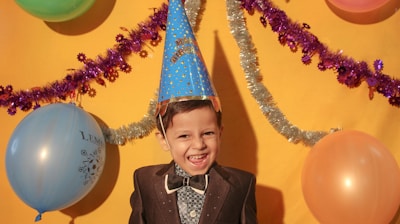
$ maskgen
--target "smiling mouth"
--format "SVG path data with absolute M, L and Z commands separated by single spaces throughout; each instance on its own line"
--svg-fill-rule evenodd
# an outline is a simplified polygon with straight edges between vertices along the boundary
M 207 154 L 203 154 L 199 155 L 193 155 L 188 157 L 188 160 L 192 162 L 193 163 L 198 163 L 203 161 L 207 158 Z

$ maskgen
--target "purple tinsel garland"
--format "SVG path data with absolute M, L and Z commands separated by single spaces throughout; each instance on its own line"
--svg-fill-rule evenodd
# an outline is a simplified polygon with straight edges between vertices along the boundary
M 400 81 L 393 79 L 382 73 L 383 68 L 383 64 L 382 60 L 375 60 L 374 65 L 374 71 L 369 70 L 367 62 L 361 61 L 355 61 L 351 58 L 347 57 L 340 53 L 333 53 L 329 51 L 328 47 L 321 43 L 316 36 L 310 33 L 308 24 L 300 24 L 292 22 L 283 11 L 273 6 L 269 1 L 261 0 L 242 0 L 242 7 L 252 15 L 255 9 L 263 15 L 260 19 L 261 23 L 266 27 L 266 20 L 270 24 L 272 31 L 279 34 L 279 40 L 281 44 L 289 46 L 292 51 L 296 51 L 300 47 L 303 53 L 302 60 L 303 64 L 310 64 L 313 56 L 317 54 L 319 55 L 318 69 L 322 71 L 329 69 L 337 72 L 337 80 L 341 83 L 351 88 L 360 86 L 363 81 L 366 81 L 370 91 L 369 96 L 371 100 L 375 91 L 385 96 L 391 105 L 400 107 Z
M 149 21 L 141 23 L 138 30 L 123 29 L 129 33 L 128 38 L 119 33 L 116 37 L 117 47 L 108 50 L 105 57 L 98 56 L 96 60 L 87 59 L 83 53 L 78 54 L 78 60 L 84 63 L 84 67 L 78 70 L 74 70 L 61 81 L 56 81 L 45 87 L 35 87 L 25 91 L 14 91 L 12 85 L 0 86 L 0 106 L 8 108 L 8 114 L 13 115 L 17 112 L 17 108 L 23 111 L 39 108 L 41 103 L 49 103 L 59 100 L 65 100 L 69 97 L 73 97 L 76 91 L 82 94 L 95 95 L 95 91 L 89 84 L 94 81 L 100 85 L 105 85 L 105 79 L 113 83 L 118 77 L 118 70 L 127 73 L 131 71 L 131 67 L 127 62 L 127 58 L 133 53 L 137 53 L 144 57 L 148 54 L 142 48 L 144 41 L 150 41 L 155 47 L 160 39 L 159 32 L 164 31 L 167 17 L 168 5 L 163 4 L 159 9 L 155 10 Z M 385 96 L 393 106 L 400 107 L 400 81 L 392 78 L 382 73 L 384 63 L 380 60 L 374 61 L 374 71 L 369 70 L 367 62 L 361 61 L 356 61 L 339 53 L 333 53 L 323 44 L 319 41 L 317 37 L 309 32 L 309 24 L 300 24 L 290 21 L 285 12 L 273 6 L 272 2 L 265 0 L 241 0 L 243 8 L 252 16 L 255 10 L 262 14 L 260 21 L 265 28 L 268 22 L 272 30 L 277 33 L 279 42 L 283 45 L 287 45 L 292 51 L 302 50 L 303 55 L 301 59 L 304 64 L 310 64 L 313 56 L 318 54 L 319 58 L 318 68 L 322 71 L 330 69 L 337 73 L 337 81 L 351 88 L 360 86 L 363 81 L 367 83 L 370 90 L 369 96 L 371 100 L 375 91 Z

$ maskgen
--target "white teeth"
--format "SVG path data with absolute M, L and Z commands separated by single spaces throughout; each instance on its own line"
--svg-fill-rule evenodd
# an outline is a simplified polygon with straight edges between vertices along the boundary
M 189 159 L 200 159 L 204 157 L 206 155 L 192 155 L 194 156 L 189 156 Z

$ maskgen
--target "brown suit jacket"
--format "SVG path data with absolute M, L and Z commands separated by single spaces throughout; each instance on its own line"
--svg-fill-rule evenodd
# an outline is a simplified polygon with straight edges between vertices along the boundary
M 210 178 L 200 219 L 198 224 L 253 224 L 257 223 L 255 193 L 255 184 L 256 180 L 253 174 L 233 168 L 229 168 L 214 164 L 209 173 Z M 170 164 L 156 165 L 139 168 L 134 173 L 134 191 L 130 200 L 132 211 L 129 222 L 131 224 L 178 224 L 180 221 L 176 193 L 167 194 L 164 187 L 164 179 L 166 174 L 174 173 L 174 164 L 172 161 Z

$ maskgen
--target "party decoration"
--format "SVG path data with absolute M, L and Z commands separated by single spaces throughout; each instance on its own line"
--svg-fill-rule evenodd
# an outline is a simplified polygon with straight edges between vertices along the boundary
M 289 142 L 296 143 L 302 142 L 305 146 L 312 146 L 321 138 L 328 134 L 328 132 L 318 131 L 305 131 L 290 123 L 281 111 L 276 105 L 271 94 L 268 90 L 259 80 L 261 80 L 260 70 L 258 67 L 258 59 L 254 53 L 255 49 L 251 36 L 248 32 L 246 25 L 243 11 L 240 8 L 240 2 L 233 0 L 227 0 L 226 2 L 229 22 L 231 28 L 231 32 L 237 43 L 240 50 L 240 55 L 241 65 L 244 71 L 249 90 L 250 90 L 252 95 L 259 105 L 264 115 L 275 129 L 277 131 L 282 135 L 287 138 Z M 331 132 L 338 130 L 336 129 L 332 129 Z
M 91 8 L 95 1 L 96 0 L 50 0 L 52 1 L 44 0 L 15 0 L 16 3 L 23 9 L 30 14 L 45 21 L 52 22 L 61 22 L 70 20 L 78 17 L 85 13 L 89 9 Z
M 326 0 L 328 1 L 333 5 L 338 8 L 345 11 L 354 13 L 358 13 L 369 12 L 377 9 L 383 6 L 391 0 Z
M 285 12 L 275 7 L 267 1 L 260 1 L 244 0 L 243 6 L 250 14 L 258 10 L 262 15 L 259 22 L 265 27 L 269 24 L 273 32 L 278 33 L 278 39 L 281 44 L 289 47 L 291 51 L 296 52 L 301 51 L 303 55 L 301 59 L 302 63 L 308 66 L 311 62 L 314 55 L 319 57 L 318 69 L 322 71 L 333 70 L 337 75 L 338 82 L 345 85 L 350 88 L 359 87 L 364 81 L 369 89 L 369 97 L 372 101 L 375 92 L 379 93 L 385 96 L 391 105 L 400 107 L 400 80 L 394 79 L 383 73 L 383 61 L 379 59 L 375 60 L 373 65 L 374 71 L 371 70 L 366 61 L 358 61 L 344 54 L 340 51 L 334 52 L 330 51 L 328 47 L 321 43 L 319 39 L 309 31 L 312 27 L 306 23 L 292 22 Z
M 260 22 L 263 27 L 271 27 L 272 31 L 278 33 L 278 41 L 283 45 L 288 46 L 292 52 L 301 51 L 303 55 L 301 61 L 306 65 L 310 64 L 313 56 L 319 55 L 318 67 L 321 71 L 332 70 L 337 73 L 337 79 L 340 83 L 352 88 L 360 86 L 362 82 L 366 82 L 369 89 L 369 99 L 374 99 L 374 93 L 382 94 L 392 106 L 400 107 L 400 80 L 395 79 L 383 73 L 383 61 L 378 59 L 373 63 L 374 71 L 370 69 L 365 61 L 357 61 L 341 52 L 332 52 L 310 32 L 311 27 L 305 23 L 292 22 L 285 12 L 276 7 L 268 0 L 240 0 L 242 1 L 227 4 L 227 8 L 231 13 L 230 18 L 231 30 L 241 50 L 241 61 L 251 93 L 260 106 L 260 109 L 274 127 L 292 143 L 302 142 L 308 146 L 314 145 L 316 141 L 325 136 L 328 132 L 318 131 L 304 131 L 289 122 L 273 101 L 268 89 L 259 81 L 258 68 L 256 64 L 256 51 L 252 51 L 254 47 L 247 29 L 242 23 L 243 15 L 239 10 L 246 10 L 250 15 L 254 15 L 256 11 L 260 13 Z M 122 27 L 123 31 L 128 32 L 127 37 L 120 33 L 116 37 L 117 45 L 107 51 L 106 55 L 100 55 L 95 59 L 88 59 L 84 53 L 78 53 L 78 60 L 84 63 L 84 68 L 70 70 L 63 80 L 55 81 L 44 87 L 33 87 L 29 89 L 15 91 L 12 85 L 0 86 L 0 106 L 7 108 L 8 114 L 13 115 L 19 110 L 26 111 L 38 108 L 44 103 L 64 101 L 69 97 L 74 98 L 77 94 L 82 95 L 87 94 L 92 97 L 96 96 L 96 91 L 91 84 L 95 83 L 105 86 L 107 81 L 114 83 L 119 76 L 119 71 L 128 73 L 133 69 L 127 62 L 127 58 L 133 53 L 138 54 L 142 57 L 147 57 L 147 51 L 141 47 L 149 40 L 151 47 L 156 47 L 161 40 L 159 32 L 165 30 L 168 6 L 164 3 L 160 8 L 154 9 L 154 13 L 150 17 L 149 21 L 141 22 L 137 30 L 132 30 Z M 149 134 L 154 127 L 148 112 L 140 122 L 134 122 L 116 129 L 103 128 L 106 137 L 106 141 L 112 144 L 123 144 L 128 140 L 141 138 Z M 192 27 L 196 28 L 201 4 L 201 0 L 186 0 L 185 5 L 188 18 Z M 148 111 L 153 111 L 151 102 Z M 338 129 L 333 129 L 329 132 L 335 132 Z M 244 37 L 236 36 L 241 33 Z
M 157 102 L 156 100 L 151 100 L 147 112 L 139 122 L 133 122 L 129 124 L 116 129 L 101 126 L 106 142 L 111 144 L 118 145 L 124 145 L 127 141 L 131 141 L 137 139 L 141 139 L 149 135 L 156 126 L 155 117 L 154 119 L 155 110 Z
M 95 83 L 105 86 L 104 78 L 112 83 L 118 78 L 118 71 L 131 72 L 131 66 L 126 62 L 126 58 L 133 53 L 145 56 L 147 52 L 141 47 L 148 40 L 154 48 L 161 41 L 158 32 L 165 29 L 168 6 L 164 4 L 159 8 L 154 10 L 153 14 L 149 16 L 150 21 L 140 22 L 137 30 L 122 29 L 129 32 L 127 37 L 121 34 L 116 35 L 117 46 L 109 49 L 106 56 L 100 55 L 95 59 L 87 59 L 84 54 L 79 54 L 78 60 L 85 64 L 84 68 L 73 70 L 61 81 L 55 81 L 44 87 L 35 87 L 25 90 L 15 91 L 12 85 L 0 85 L 0 106 L 5 107 L 10 115 L 14 115 L 18 110 L 27 111 L 39 107 L 41 103 L 46 103 L 65 99 L 77 90 L 81 94 L 93 93 L 89 96 L 94 96 L 95 91 L 90 84 Z M 338 82 L 352 88 L 360 86 L 362 82 L 366 82 L 370 91 L 369 98 L 374 99 L 374 93 L 382 94 L 392 106 L 400 107 L 400 80 L 383 73 L 383 60 L 377 59 L 374 63 L 372 71 L 366 61 L 358 61 L 340 52 L 333 52 L 320 42 L 317 37 L 310 32 L 310 25 L 304 23 L 292 22 L 285 12 L 276 7 L 269 0 L 241 0 L 241 7 L 253 16 L 255 11 L 261 13 L 260 22 L 264 28 L 269 24 L 273 32 L 278 33 L 278 40 L 282 45 L 286 45 L 293 51 L 302 51 L 303 55 L 301 59 L 304 64 L 309 65 L 314 55 L 319 55 L 318 68 L 322 71 L 331 70 L 336 71 Z M 198 14 L 199 1 L 187 0 L 189 8 L 188 15 L 191 25 L 196 21 L 189 14 Z
M 166 29 L 166 37 L 164 50 L 160 84 L 159 90 L 158 103 L 156 111 L 156 115 L 163 116 L 169 103 L 185 100 L 209 100 L 213 103 L 215 111 L 220 111 L 220 106 L 219 99 L 212 84 L 198 45 L 181 0 L 170 0 L 168 14 Z
M 281 44 L 286 45 L 293 51 L 303 49 L 302 63 L 309 65 L 314 55 L 319 55 L 320 62 L 317 67 L 322 71 L 330 69 L 338 73 L 338 82 L 352 88 L 360 86 L 362 82 L 366 82 L 370 91 L 369 98 L 373 99 L 375 91 L 386 97 L 391 105 L 400 107 L 400 80 L 395 79 L 383 73 L 383 60 L 377 59 L 374 63 L 374 71 L 370 70 L 366 62 L 362 61 L 356 61 L 340 52 L 331 52 L 325 45 L 320 42 L 316 36 L 309 32 L 310 26 L 305 23 L 292 22 L 283 11 L 274 6 L 271 2 L 263 0 L 258 1 L 248 0 L 242 0 L 241 7 L 253 15 L 255 10 L 261 13 L 260 22 L 265 28 L 270 23 L 272 31 L 279 34 L 278 40 Z M 0 86 L 0 106 L 8 107 L 8 113 L 12 115 L 16 113 L 17 107 L 25 111 L 31 109 L 33 104 L 39 105 L 40 101 L 48 102 L 55 98 L 64 99 L 71 91 L 78 90 L 85 94 L 90 90 L 95 90 L 90 87 L 89 82 L 94 81 L 101 85 L 105 84 L 101 74 L 112 83 L 118 76 L 114 74 L 119 69 L 129 73 L 131 69 L 124 59 L 132 53 L 137 53 L 145 56 L 146 52 L 142 48 L 142 44 L 147 40 L 151 40 L 151 45 L 156 46 L 160 39 L 158 32 L 165 29 L 167 5 L 163 4 L 161 8 L 155 9 L 150 21 L 140 23 L 138 30 L 131 30 L 127 39 L 120 33 L 116 38 L 118 43 L 117 47 L 109 51 L 106 57 L 99 56 L 97 60 L 86 60 L 84 55 L 83 59 L 78 56 L 79 60 L 85 63 L 85 68 L 69 74 L 62 82 L 57 81 L 44 88 L 35 87 L 30 90 L 14 92 L 11 85 Z M 200 2 L 188 0 L 185 5 L 192 7 L 186 11 L 191 14 L 197 14 Z M 192 27 L 195 22 L 191 16 Z M 123 30 L 129 31 L 124 27 Z
M 18 125 L 12 134 L 7 146 L 6 157 L 6 170 L 8 179 L 15 193 L 28 205 L 38 211 L 35 221 L 41 220 L 42 213 L 65 208 L 79 201 L 93 188 L 102 172 L 105 160 L 105 142 L 100 128 L 95 119 L 88 113 L 73 104 L 55 103 L 38 109 L 27 115 Z
M 400 204 L 400 171 L 395 159 L 387 148 L 375 138 L 360 131 L 348 130 L 346 131 L 340 131 L 326 136 L 316 143 L 305 160 L 302 175 L 302 187 L 305 200 L 312 213 L 319 222 L 325 224 L 385 224 L 389 223 L 395 214 Z

